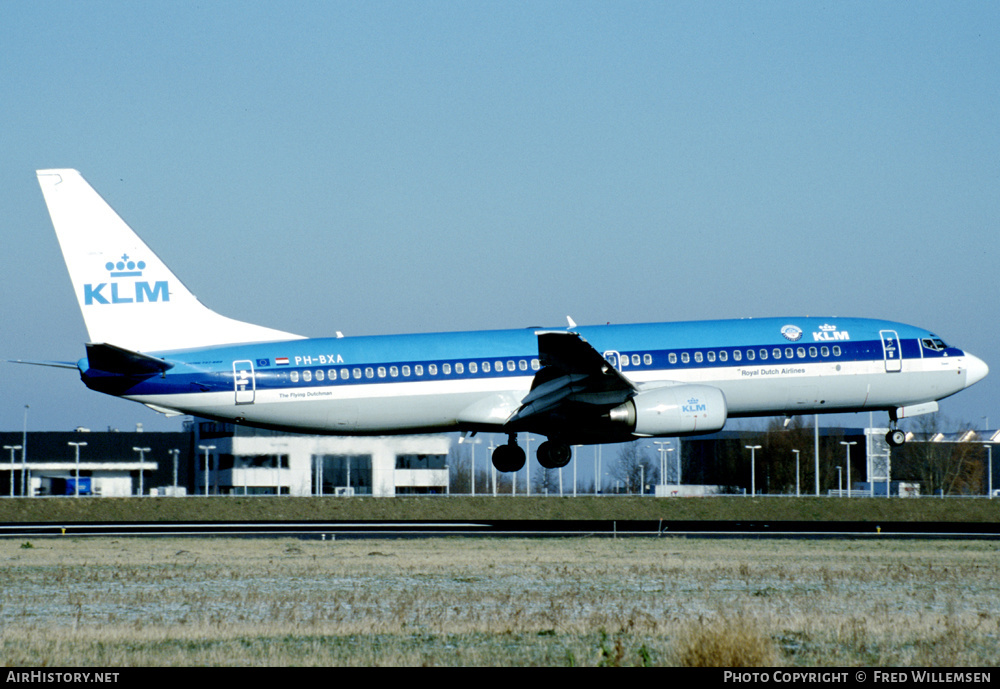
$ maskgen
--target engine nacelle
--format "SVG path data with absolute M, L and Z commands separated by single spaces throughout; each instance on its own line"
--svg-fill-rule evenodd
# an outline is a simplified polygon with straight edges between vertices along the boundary
M 641 392 L 623 404 L 611 410 L 610 419 L 617 424 L 624 425 L 635 435 L 641 437 L 662 436 L 715 432 L 722 429 L 727 419 L 727 406 L 724 394 L 720 389 L 706 385 L 686 384 L 659 388 Z

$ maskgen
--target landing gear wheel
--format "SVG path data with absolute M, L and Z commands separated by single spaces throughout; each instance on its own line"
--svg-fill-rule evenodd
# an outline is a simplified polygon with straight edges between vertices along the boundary
M 553 441 L 545 441 L 539 445 L 536 455 L 538 462 L 543 468 L 550 469 L 556 469 L 564 467 L 568 464 L 571 459 L 572 455 L 570 447 L 565 444 Z
M 510 473 L 518 471 L 524 466 L 526 458 L 524 450 L 515 444 L 505 444 L 497 447 L 494 451 L 492 457 L 492 462 L 494 466 L 499 472 Z
M 904 445 L 906 439 L 905 434 L 902 430 L 894 429 L 888 432 L 885 437 L 886 442 L 892 447 L 898 447 Z

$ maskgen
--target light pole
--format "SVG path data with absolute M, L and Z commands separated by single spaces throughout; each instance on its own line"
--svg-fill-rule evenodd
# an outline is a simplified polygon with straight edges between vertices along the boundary
M 983 443 L 986 445 L 988 453 L 988 496 L 991 500 L 993 496 L 992 481 L 992 443 Z M 13 458 L 13 452 L 12 455 Z
M 459 444 L 467 444 L 472 446 L 471 453 L 471 495 L 475 497 L 475 445 L 480 443 L 481 439 L 477 438 L 473 439 L 464 436 L 459 438 Z
M 143 448 L 137 447 L 132 447 L 133 451 L 139 452 L 140 458 L 139 481 L 139 497 L 144 495 L 143 475 L 144 453 L 152 450 L 148 447 Z
M 796 462 L 796 496 L 799 497 L 800 495 L 800 450 L 794 449 L 791 451 L 795 454 Z
M 577 448 L 581 446 L 578 445 L 572 446 L 573 458 L 573 494 L 575 498 L 577 495 L 577 463 L 576 459 L 577 453 Z
M 26 439 L 27 417 L 30 406 L 26 404 L 24 408 L 22 442 L 21 460 L 22 464 L 21 479 L 21 490 L 22 496 L 26 496 L 26 488 L 27 484 L 26 479 L 26 458 L 27 446 Z
M 204 470 L 205 476 L 204 491 L 204 495 L 208 497 L 209 491 L 209 452 L 217 447 L 213 445 L 200 445 L 197 447 L 205 453 L 205 466 Z
M 75 456 L 76 468 L 75 472 L 76 476 L 75 481 L 75 486 L 74 497 L 79 498 L 79 483 L 80 479 L 79 470 L 79 447 L 87 445 L 87 442 L 68 442 L 68 445 L 75 447 Z
M 10 497 L 14 497 L 14 471 L 15 473 L 14 454 L 15 450 L 20 450 L 24 446 L 20 445 L 8 445 L 2 447 L 6 450 L 10 450 L 10 462 L 11 466 L 10 471 Z
M 654 441 L 658 448 L 660 463 L 660 484 L 666 484 L 666 474 L 665 445 L 669 444 L 669 441 Z
M 175 490 L 174 494 L 176 498 L 176 491 L 178 479 L 178 463 L 179 449 L 172 449 L 168 450 L 169 454 L 173 455 L 173 486 Z
M 496 497 L 497 493 L 496 467 L 492 463 L 492 461 L 490 462 L 492 470 L 491 472 L 492 484 L 492 492 L 494 497 Z M 491 434 L 491 439 L 490 443 L 488 447 L 491 459 L 495 448 L 493 436 Z
M 838 494 L 842 497 L 843 488 L 842 483 L 842 467 L 837 465 L 838 477 Z
M 752 496 L 756 494 L 755 489 L 755 449 L 761 449 L 762 446 L 758 445 L 749 445 L 744 448 L 751 450 L 751 494 Z
M 526 457 L 525 461 L 526 473 L 526 493 L 529 497 L 531 494 L 530 463 L 530 434 L 526 433 L 525 435 L 526 445 L 526 452 L 525 450 Z
M 844 445 L 846 455 L 845 459 L 847 470 L 847 483 L 848 497 L 851 498 L 851 478 L 850 455 L 850 447 L 857 444 L 856 441 L 841 441 L 840 444 Z

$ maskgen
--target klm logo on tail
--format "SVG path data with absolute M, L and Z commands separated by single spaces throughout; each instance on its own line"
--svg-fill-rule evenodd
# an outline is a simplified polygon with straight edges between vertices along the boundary
M 163 302 L 169 301 L 168 281 L 156 281 L 151 285 L 148 281 L 136 280 L 130 283 L 126 281 L 113 281 L 94 284 L 88 283 L 84 284 L 84 305 L 109 304 Z M 141 277 L 146 265 L 144 261 L 132 261 L 126 253 L 118 262 L 106 262 L 105 267 L 111 278 L 126 278 Z

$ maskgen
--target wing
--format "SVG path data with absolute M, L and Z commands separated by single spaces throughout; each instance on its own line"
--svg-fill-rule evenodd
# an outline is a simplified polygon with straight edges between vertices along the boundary
M 623 403 L 637 392 L 637 388 L 577 333 L 562 331 L 539 331 L 537 335 L 539 347 L 539 359 L 542 367 L 535 376 L 530 393 L 521 401 L 521 405 L 509 418 L 506 425 L 512 428 L 536 427 L 554 415 L 573 415 L 574 408 L 593 411 L 612 408 Z

